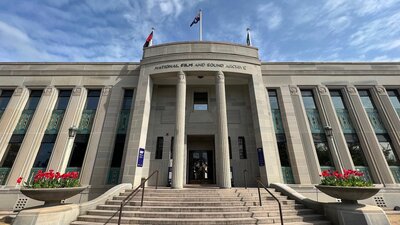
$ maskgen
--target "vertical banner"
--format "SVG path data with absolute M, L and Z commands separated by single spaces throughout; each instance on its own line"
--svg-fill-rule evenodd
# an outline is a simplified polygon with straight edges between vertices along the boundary
M 137 167 L 143 167 L 143 163 L 144 159 L 145 149 L 143 148 L 139 148 L 139 152 L 138 156 Z
M 263 153 L 263 148 L 257 148 L 258 158 L 259 166 L 265 166 L 264 154 Z

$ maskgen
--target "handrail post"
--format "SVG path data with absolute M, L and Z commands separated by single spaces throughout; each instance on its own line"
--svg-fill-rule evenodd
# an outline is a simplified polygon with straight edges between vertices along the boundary
M 258 193 L 259 199 L 259 203 L 261 207 L 262 205 L 262 203 L 260 191 L 260 185 L 258 181 L 257 182 Z
M 145 189 L 145 182 L 143 182 L 142 185 L 142 193 L 141 204 L 141 208 L 143 206 L 143 202 Z
M 120 207 L 120 209 L 118 221 L 118 225 L 120 225 L 121 221 L 123 207 L 124 201 L 122 201 Z
M 284 225 L 283 220 L 283 216 L 282 211 L 281 204 L 278 200 L 279 211 L 280 215 L 281 225 Z
M 244 181 L 245 185 L 245 189 L 247 189 L 247 176 L 246 178 L 247 169 L 246 169 L 244 170 L 243 171 Z
M 156 188 L 154 189 L 158 189 L 158 184 L 159 172 L 160 171 L 156 170 L 157 175 L 156 176 Z

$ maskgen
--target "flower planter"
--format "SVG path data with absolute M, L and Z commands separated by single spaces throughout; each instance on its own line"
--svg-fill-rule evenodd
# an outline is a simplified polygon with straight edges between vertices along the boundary
M 357 200 L 361 200 L 369 198 L 373 196 L 377 193 L 378 193 L 381 188 L 373 187 L 351 187 L 337 186 L 319 185 L 314 186 L 317 188 L 322 192 L 332 197 L 336 198 L 341 199 L 343 203 L 357 203 Z
M 43 201 L 45 202 L 44 206 L 50 206 L 62 204 L 61 203 L 62 200 L 66 199 L 78 194 L 88 187 L 86 185 L 85 187 L 81 187 L 61 188 L 36 188 L 38 189 L 30 188 L 21 188 L 20 190 L 24 195 L 28 197 L 39 201 Z

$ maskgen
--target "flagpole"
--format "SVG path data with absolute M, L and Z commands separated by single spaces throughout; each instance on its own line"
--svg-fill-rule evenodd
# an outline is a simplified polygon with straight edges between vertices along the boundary
M 202 20 L 203 22 L 202 15 L 202 11 L 200 8 L 199 13 L 200 19 L 199 34 L 199 40 L 202 41 Z
M 153 26 L 152 28 L 153 38 L 151 40 L 149 44 L 149 46 L 152 46 L 153 45 L 154 33 L 155 30 Z

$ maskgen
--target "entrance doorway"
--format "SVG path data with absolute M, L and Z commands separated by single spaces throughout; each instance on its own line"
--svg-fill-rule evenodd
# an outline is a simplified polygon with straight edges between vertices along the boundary
M 214 136 L 194 135 L 189 135 L 188 138 L 188 157 L 187 174 L 188 184 L 215 184 L 215 175 L 214 150 Z

